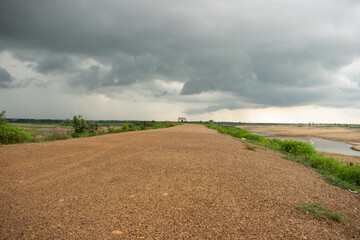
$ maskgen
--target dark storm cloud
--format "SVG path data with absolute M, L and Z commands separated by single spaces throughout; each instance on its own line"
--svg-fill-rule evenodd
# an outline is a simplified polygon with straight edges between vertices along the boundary
M 32 1 L 6 0 L 0 2 L 0 24 L 3 48 L 7 46 L 28 48 L 29 47 L 61 52 L 97 55 L 109 54 L 120 51 L 134 55 L 143 53 L 152 49 L 161 48 L 163 41 L 158 41 L 165 35 L 181 35 L 178 28 L 172 29 L 173 16 L 164 16 L 167 10 L 153 4 L 140 1 L 79 1 Z
M 54 53 L 50 53 L 46 51 L 35 51 L 17 50 L 13 50 L 13 56 L 17 59 L 21 61 L 29 62 L 29 66 L 34 70 L 39 73 L 46 74 L 56 74 L 69 73 L 76 70 L 72 61 L 68 56 L 64 54 Z
M 21 60 L 33 63 L 32 68 L 41 74 L 66 73 L 74 74 L 66 82 L 72 87 L 83 88 L 92 93 L 106 87 L 117 86 L 125 87 L 134 83 L 147 82 L 157 79 L 183 82 L 184 86 L 181 93 L 184 96 L 216 91 L 232 93 L 235 103 L 222 102 L 197 111 L 215 111 L 223 108 L 234 109 L 249 106 L 295 106 L 309 104 L 324 104 L 328 106 L 337 101 L 337 95 L 331 95 L 326 87 L 335 81 L 334 74 L 341 68 L 360 57 L 360 32 L 358 27 L 360 20 L 358 16 L 360 5 L 357 1 L 341 1 L 329 0 L 326 5 L 321 1 L 285 1 L 281 0 L 265 1 L 150 1 L 23 1 L 0 1 L 0 49 L 12 51 Z M 90 58 L 99 63 L 83 68 L 76 66 Z M 341 102 L 348 104 L 347 97 L 340 94 Z M 188 111 L 196 114 L 196 108 Z
M 15 81 L 15 79 L 10 75 L 8 71 L 0 66 L 0 89 L 4 89 L 17 88 L 26 87 L 31 85 L 34 86 L 38 87 L 42 87 L 46 86 L 46 83 L 43 82 L 38 79 L 34 78 L 31 78 L 23 79 L 19 81 Z
M 60 72 L 64 72 L 69 69 L 71 68 L 71 62 L 68 57 L 64 56 L 60 56 L 62 57 L 53 57 L 42 59 L 41 61 L 37 62 L 37 65 L 35 66 L 35 70 L 40 73 L 52 73 L 60 71 Z
M 130 85 L 140 81 L 144 81 L 145 80 L 150 81 L 163 76 L 157 73 L 157 60 L 150 55 L 136 56 L 123 55 L 123 54 L 112 58 L 111 66 L 109 70 L 104 70 L 97 66 L 92 66 L 79 72 L 75 77 L 70 79 L 69 84 L 73 86 L 84 86 L 90 89 L 95 89 L 103 87 L 114 86 L 121 86 Z
M 12 78 L 11 76 L 4 68 L 0 67 L 0 88 L 9 88 L 12 82 Z

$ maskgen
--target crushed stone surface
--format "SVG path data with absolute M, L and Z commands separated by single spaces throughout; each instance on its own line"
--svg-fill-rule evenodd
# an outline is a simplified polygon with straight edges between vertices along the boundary
M 198 125 L 185 124 L 181 126 L 163 129 L 105 135 L 97 137 L 74 139 L 42 143 L 7 145 L 0 146 L 0 239 L 360 239 L 360 201 L 356 195 L 326 183 L 321 176 L 312 169 L 284 159 L 282 154 L 268 149 L 257 148 L 253 151 L 248 149 L 241 141 Z M 317 202 L 341 214 L 343 221 L 339 223 L 332 221 L 321 221 L 308 214 L 299 211 L 294 208 L 295 203 Z

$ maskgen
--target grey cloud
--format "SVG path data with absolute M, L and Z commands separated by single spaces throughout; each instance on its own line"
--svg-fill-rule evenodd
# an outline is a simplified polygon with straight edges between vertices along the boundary
M 30 85 L 36 86 L 37 87 L 44 86 L 44 84 L 39 80 L 35 78 L 28 78 L 23 80 L 17 81 L 12 77 L 8 71 L 0 66 L 0 89 L 4 89 L 17 88 L 26 87 Z
M 231 110 L 245 108 L 257 108 L 261 107 L 261 105 L 251 104 L 243 104 L 239 102 L 232 102 L 234 103 L 228 102 L 224 102 L 226 103 L 217 104 L 213 104 L 207 107 L 203 108 L 194 108 L 186 109 L 185 113 L 188 115 L 192 115 L 201 114 L 218 111 L 218 110 L 227 109 Z
M 12 78 L 11 76 L 4 68 L 0 67 L 0 88 L 8 88 L 10 87 L 12 82 Z
M 45 73 L 64 72 L 67 70 L 71 69 L 72 66 L 69 58 L 65 56 L 60 56 L 62 57 L 55 57 L 42 59 L 40 62 L 39 61 L 35 67 L 36 72 Z
M 147 55 L 142 56 L 119 56 L 114 59 L 113 62 L 111 71 L 109 72 L 107 85 L 113 85 L 111 84 L 120 85 L 128 85 L 134 83 L 138 81 L 147 81 L 152 80 L 158 76 L 157 71 L 157 59 L 153 56 Z
M 122 54 L 113 58 L 112 57 L 110 70 L 106 69 L 102 69 L 98 66 L 92 66 L 87 69 L 81 71 L 73 78 L 69 80 L 68 84 L 75 86 L 81 86 L 86 88 L 93 89 L 104 87 L 115 86 L 121 86 L 130 85 L 139 82 L 150 81 L 156 79 L 156 77 L 160 77 L 161 75 L 157 73 L 157 64 L 156 59 L 151 56 L 146 55 L 144 56 L 131 56 Z
M 213 103 L 208 106 L 204 108 L 192 108 L 186 110 L 186 114 L 192 115 L 195 114 L 200 114 L 208 112 L 214 112 L 218 110 L 224 109 L 235 110 L 233 109 L 254 108 L 263 108 L 273 106 L 287 107 L 292 106 L 299 106 L 303 105 L 312 104 L 314 101 L 319 102 L 324 98 L 324 92 L 320 95 L 318 91 L 304 91 L 301 89 L 294 88 L 282 89 L 274 89 L 274 88 L 269 91 L 269 88 L 265 86 L 254 88 L 252 90 L 246 89 L 240 93 L 232 94 L 236 97 L 231 101 L 227 100 L 221 101 L 215 104 Z M 338 104 L 336 106 L 338 107 L 342 104 Z M 330 105 L 328 103 L 323 105 Z M 327 96 L 326 98 L 331 96 Z
M 360 5 L 356 0 L 341 1 L 329 0 L 326 6 L 322 1 L 296 1 L 289 3 L 279 0 L 254 2 L 250 1 L 191 1 L 171 2 L 158 0 L 149 2 L 137 1 L 30 1 L 0 1 L 0 48 L 14 52 L 18 59 L 31 62 L 33 69 L 42 74 L 67 73 L 73 74 L 66 82 L 71 87 L 84 89 L 89 92 L 111 91 L 111 87 L 118 86 L 125 88 L 140 82 L 148 82 L 158 79 L 166 81 L 179 81 L 185 83 L 181 93 L 184 100 L 189 95 L 215 91 L 228 92 L 236 96 L 233 103 L 224 102 L 212 105 L 199 111 L 212 111 L 224 108 L 240 108 L 246 106 L 295 106 L 307 104 L 322 104 L 330 106 L 334 102 L 340 101 L 344 104 L 352 104 L 342 94 L 331 95 L 324 89 L 335 81 L 333 75 L 341 68 L 360 56 L 360 41 L 359 20 L 354 9 Z M 88 58 L 92 58 L 105 66 L 94 65 L 84 69 L 77 66 Z M 153 94 L 166 99 L 166 94 Z M 188 111 L 195 113 L 197 109 Z M 312 11 L 308 8 L 311 3 Z
M 79 87 L 86 85 L 86 87 L 90 89 L 94 89 L 100 86 L 102 81 L 101 74 L 101 70 L 99 66 L 92 66 L 82 71 L 70 80 L 70 82 L 69 82 L 72 86 Z
M 23 61 L 30 62 L 29 66 L 39 73 L 46 74 L 55 74 L 70 73 L 77 70 L 73 62 L 70 57 L 64 54 L 58 54 L 45 51 L 37 51 L 29 50 L 31 51 L 21 50 L 13 50 L 13 55 L 17 60 Z
M 180 24 L 183 19 L 177 19 L 168 14 L 166 8 L 161 5 L 134 1 L 85 1 L 79 2 L 69 1 L 21 1 L 17 0 L 9 1 L 0 1 L 0 22 L 1 34 L 6 44 L 12 46 L 16 45 L 28 48 L 36 48 L 61 52 L 98 55 L 111 54 L 114 50 L 134 54 L 140 54 L 151 49 L 161 48 L 164 41 L 157 41 L 166 35 L 182 36 L 182 32 L 177 32 L 185 27 Z M 172 29 L 171 24 L 179 25 Z
M 357 83 L 360 88 L 360 74 L 359 72 L 359 76 L 352 77 L 351 81 Z
M 313 91 L 312 88 L 320 86 L 325 86 L 329 85 L 335 81 L 332 75 L 341 67 L 350 63 L 352 59 L 350 54 L 343 56 L 337 50 L 333 51 L 334 45 L 326 52 L 320 51 L 316 43 L 315 46 L 310 45 L 299 49 L 273 50 L 267 48 L 247 52 L 247 57 L 245 61 L 240 61 L 235 64 L 228 63 L 219 66 L 213 65 L 209 68 L 207 73 L 200 73 L 204 77 L 194 78 L 185 83 L 182 94 L 196 94 L 206 91 L 220 90 L 232 92 L 245 102 L 259 104 L 266 106 L 293 106 L 319 102 L 323 99 L 330 98 L 334 100 L 337 95 L 329 96 L 326 90 L 322 91 L 321 90 Z M 353 49 L 353 53 L 360 53 L 357 49 Z

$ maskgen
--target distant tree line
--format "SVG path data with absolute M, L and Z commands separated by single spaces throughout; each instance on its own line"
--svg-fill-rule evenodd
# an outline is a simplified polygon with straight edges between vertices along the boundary
M 328 123 L 310 123 L 312 124 L 306 123 L 256 123 L 238 122 L 234 122 L 220 121 L 218 122 L 212 121 L 218 125 L 231 125 L 235 126 L 246 125 L 261 125 L 268 126 L 272 125 L 293 126 L 303 126 L 326 127 L 350 127 L 359 128 L 360 124 L 350 124 Z M 3 118 L 12 123 L 24 123 L 55 124 L 59 124 L 63 123 L 63 125 L 67 125 L 67 121 L 69 126 L 72 120 L 68 119 L 64 120 L 65 119 L 39 119 L 17 118 Z M 113 124 L 119 124 L 130 123 L 135 124 L 139 122 L 144 122 L 140 120 L 96 120 L 100 125 Z M 188 121 L 188 123 L 203 123 L 208 124 L 211 120 L 206 121 Z M 96 122 L 91 120 L 87 120 L 90 122 Z
M 19 118 L 6 118 L 7 121 L 13 123 L 39 123 L 44 124 L 48 123 L 53 124 L 58 124 L 65 123 L 69 121 L 71 122 L 73 120 L 67 119 L 37 119 Z M 121 124 L 126 123 L 134 123 L 141 122 L 141 120 L 95 120 L 86 120 L 92 122 L 96 122 L 104 124 L 110 124 L 117 123 Z

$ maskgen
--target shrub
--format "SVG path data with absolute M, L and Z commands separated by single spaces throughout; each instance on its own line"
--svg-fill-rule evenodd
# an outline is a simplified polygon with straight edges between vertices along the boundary
M 274 138 L 269 140 L 269 145 L 271 145 L 273 149 L 280 149 L 281 145 L 282 145 L 282 141 L 278 139 Z
M 165 126 L 160 123 L 156 123 L 158 124 L 153 125 L 153 129 L 165 128 Z
M 123 124 L 122 129 L 124 131 L 129 131 L 130 127 L 128 123 L 124 123 L 126 124 Z
M 315 149 L 309 143 L 296 141 L 290 140 L 284 140 L 280 146 L 280 150 L 284 152 L 296 155 L 310 155 L 316 153 Z
M 8 122 L 4 119 L 5 111 L 3 111 L 0 115 L 0 144 L 8 144 L 26 142 L 30 141 L 34 134 L 33 132 L 29 132 L 24 129 L 19 127 L 13 126 L 7 123 Z
M 128 131 L 141 131 L 142 130 L 140 126 L 138 126 L 131 124 L 129 127 Z
M 59 140 L 63 140 L 71 138 L 71 135 L 69 133 L 63 134 L 55 132 L 49 135 L 45 136 L 44 140 L 47 141 Z
M 135 125 L 140 127 L 142 131 L 143 130 L 148 129 L 150 127 L 152 127 L 155 122 L 154 121 L 152 122 L 146 121 L 142 121 L 135 124 Z
M 338 171 L 336 175 L 339 178 L 356 185 L 359 186 L 360 186 L 360 164 L 355 164 L 357 165 L 351 166 L 348 162 L 347 164 L 338 169 Z
M 133 131 L 138 131 L 142 130 L 140 126 L 136 126 L 132 127 Z
M 164 122 L 165 127 L 171 127 L 181 125 L 181 123 L 173 122 Z
M 71 135 L 71 137 L 76 138 L 84 137 L 88 137 L 95 136 L 95 134 L 93 133 L 88 132 L 82 133 L 73 132 Z
M 80 115 L 76 116 L 76 114 L 73 118 L 72 125 L 74 129 L 74 133 L 78 134 L 85 133 L 93 133 L 97 131 L 99 127 L 97 122 L 91 122 L 86 120 Z
M 108 133 L 109 134 L 116 133 L 120 133 L 121 131 L 121 129 L 108 128 L 107 134 Z
M 325 171 L 329 173 L 334 173 L 339 169 L 341 168 L 342 164 L 339 162 L 335 161 L 332 157 L 328 157 L 324 156 L 321 154 L 315 154 L 311 156 L 309 156 L 306 160 L 306 161 L 311 167 Z
M 6 124 L 7 122 L 5 118 L 4 119 L 5 115 L 5 111 L 2 111 L 0 115 L 0 125 Z

